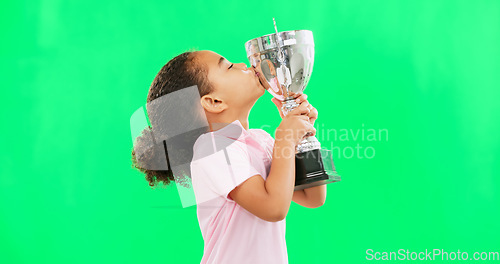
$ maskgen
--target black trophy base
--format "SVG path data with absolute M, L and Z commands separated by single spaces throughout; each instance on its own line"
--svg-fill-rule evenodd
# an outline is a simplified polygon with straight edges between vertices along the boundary
M 321 153 L 319 149 L 315 149 L 307 152 L 297 153 L 295 159 L 295 165 L 296 173 L 295 186 L 294 190 L 299 190 L 335 182 L 340 181 L 340 176 L 336 174 L 335 170 L 331 171 L 330 170 L 328 175 L 324 167 L 322 158 Z

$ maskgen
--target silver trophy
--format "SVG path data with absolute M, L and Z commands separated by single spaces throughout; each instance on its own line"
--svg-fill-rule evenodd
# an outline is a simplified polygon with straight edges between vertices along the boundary
M 314 43 L 312 31 L 306 30 L 298 30 L 279 32 L 274 22 L 275 33 L 266 35 L 247 41 L 245 45 L 247 56 L 252 66 L 264 76 L 263 86 L 276 98 L 283 102 L 282 111 L 285 115 L 297 106 L 294 95 L 303 92 L 307 85 L 312 72 L 314 60 Z M 296 160 L 295 164 L 296 170 L 295 190 L 300 190 L 333 182 L 340 181 L 341 177 L 336 172 L 330 150 L 322 149 L 320 142 L 313 136 L 306 136 L 296 149 Z

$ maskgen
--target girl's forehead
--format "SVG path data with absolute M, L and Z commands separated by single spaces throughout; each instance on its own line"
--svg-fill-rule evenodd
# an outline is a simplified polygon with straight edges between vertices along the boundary
M 202 51 L 198 51 L 198 52 L 197 56 L 199 60 L 209 66 L 218 66 L 218 64 L 222 61 L 220 60 L 225 60 L 224 57 L 212 51 L 204 50 Z

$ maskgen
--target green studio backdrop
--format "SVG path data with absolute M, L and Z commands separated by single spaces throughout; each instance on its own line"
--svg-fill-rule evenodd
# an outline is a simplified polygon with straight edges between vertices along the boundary
M 351 1 L 272 1 L 266 2 L 182 1 L 3 1 L 0 10 L 2 38 L 1 49 L 2 114 L 0 200 L 0 263 L 199 263 L 203 252 L 203 241 L 196 217 L 196 207 L 183 208 L 175 186 L 151 190 L 141 173 L 131 168 L 131 150 L 130 115 L 145 103 L 149 85 L 160 68 L 172 57 L 191 48 L 215 50 L 233 62 L 246 62 L 244 43 L 249 39 L 274 32 L 272 17 L 276 18 L 279 31 L 306 29 L 314 32 L 316 54 L 313 74 L 305 92 L 320 114 L 315 126 L 323 147 L 333 150 L 336 168 L 343 178 L 341 182 L 329 184 L 326 205 L 316 209 L 308 209 L 292 203 L 287 219 L 287 242 L 290 263 L 368 263 L 366 250 L 381 252 L 403 249 L 416 252 L 439 249 L 449 252 L 500 252 L 500 160 L 500 1 Z M 272 136 L 281 119 L 267 92 L 255 105 L 250 118 L 250 128 L 265 128 Z

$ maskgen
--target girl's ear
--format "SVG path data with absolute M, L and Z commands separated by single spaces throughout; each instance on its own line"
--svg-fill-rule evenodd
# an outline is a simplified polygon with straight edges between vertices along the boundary
M 207 111 L 213 113 L 219 113 L 223 111 L 228 107 L 226 103 L 221 100 L 220 98 L 215 98 L 213 95 L 209 94 L 208 95 L 204 95 L 200 100 L 202 107 Z

